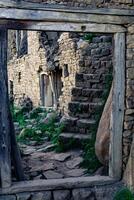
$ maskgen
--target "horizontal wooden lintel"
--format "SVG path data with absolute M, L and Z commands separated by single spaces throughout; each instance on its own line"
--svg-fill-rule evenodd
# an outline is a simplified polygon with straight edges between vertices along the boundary
M 12 6 L 12 3 L 8 3 L 6 0 L 5 3 L 4 3 L 0 1 L 0 21 L 5 20 L 9 20 L 7 21 L 13 20 L 18 22 L 25 21 L 29 21 L 50 22 L 60 22 L 89 23 L 110 24 L 116 24 L 120 25 L 131 24 L 134 22 L 134 12 L 131 11 L 110 9 L 93 9 L 91 10 L 62 8 L 58 7 L 59 8 L 50 8 L 45 6 L 39 5 L 37 7 L 33 4 L 35 3 L 29 4 L 25 2 L 24 6 L 22 3 L 18 4 L 13 3 L 14 6 Z M 6 4 L 11 4 L 10 6 L 6 6 Z
M 0 191 L 0 195 L 3 194 L 15 194 L 23 192 L 43 191 L 56 190 L 63 189 L 61 190 L 67 189 L 82 188 L 86 188 L 95 186 L 103 186 L 113 184 L 117 182 L 117 181 L 107 176 L 94 176 L 90 177 L 85 177 L 71 178 L 59 179 L 43 180 L 39 180 L 27 181 L 15 183 L 9 188 L 1 189 Z
M 0 29 L 7 29 L 24 30 L 30 30 L 47 31 L 53 31 L 70 32 L 82 32 L 87 33 L 85 32 L 102 33 L 111 33 L 122 32 L 126 32 L 126 28 L 123 28 L 125 27 L 119 25 L 105 24 L 86 23 L 78 23 L 60 22 L 25 22 L 25 21 L 20 23 L 18 22 L 12 21 L 7 23 L 5 20 L 4 22 L 0 24 Z
M 108 15 L 125 16 L 134 16 L 134 9 L 121 9 L 97 8 L 91 8 L 85 9 L 87 8 L 70 7 L 62 5 L 48 4 L 32 2 L 28 2 L 24 1 L 23 0 L 18 2 L 7 0 L 0 0 L 0 7 L 15 8 L 25 9 L 34 10 L 41 10 L 56 11 L 67 12 L 71 12 L 91 14 L 97 14 Z

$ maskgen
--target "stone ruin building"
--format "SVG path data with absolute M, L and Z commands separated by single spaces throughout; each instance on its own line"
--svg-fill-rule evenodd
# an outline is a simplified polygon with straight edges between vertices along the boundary
M 33 103 L 34 106 L 41 106 L 57 108 L 63 117 L 63 120 L 66 125 L 66 129 L 62 136 L 66 138 L 69 135 L 71 139 L 73 133 L 80 139 L 88 139 L 87 132 L 89 127 L 95 125 L 94 112 L 98 107 L 103 107 L 103 96 L 106 89 L 106 77 L 112 75 L 112 35 L 102 35 L 92 34 L 92 38 L 91 41 L 84 40 L 84 34 L 48 32 L 35 32 L 29 31 L 27 32 L 21 31 L 20 36 L 24 37 L 19 38 L 20 42 L 16 42 L 18 31 L 12 31 L 8 36 L 15 39 L 10 41 L 9 55 L 10 55 L 8 66 L 9 85 L 11 96 L 13 92 L 15 104 L 19 105 L 23 98 L 29 97 Z M 17 44 L 20 43 L 19 50 L 17 53 Z M 66 134 L 67 132 L 71 134 Z
M 25 182 L 26 186 L 20 182 L 17 187 L 15 184 L 9 189 L 2 190 L 0 198 L 17 199 L 24 195 L 24 199 L 37 198 L 43 199 L 45 194 L 49 200 L 68 199 L 79 200 L 94 199 L 100 200 L 103 199 L 112 199 L 114 193 L 122 183 L 121 179 L 132 189 L 134 188 L 133 163 L 133 134 L 134 110 L 133 106 L 134 56 L 134 27 L 133 23 L 134 17 L 134 2 L 131 0 L 110 0 L 100 1 L 96 0 L 52 1 L 39 1 L 28 0 L 23 2 L 23 7 L 21 1 L 17 1 L 17 6 L 21 5 L 24 11 L 25 9 L 24 2 L 28 5 L 39 3 L 37 10 L 42 6 L 46 6 L 46 9 L 51 9 L 56 5 L 55 9 L 60 6 L 59 13 L 61 8 L 63 13 L 61 22 L 66 23 L 71 23 L 70 31 L 74 24 L 75 29 L 82 22 L 81 29 L 83 33 L 86 29 L 86 25 L 91 24 L 99 27 L 98 33 L 93 35 L 91 42 L 82 39 L 84 34 L 78 33 L 80 30 L 76 33 L 66 32 L 60 27 L 61 32 L 35 31 L 11 31 L 9 35 L 9 42 L 11 47 L 8 60 L 9 91 L 11 96 L 14 95 L 14 100 L 18 105 L 25 96 L 31 99 L 35 106 L 39 105 L 58 109 L 63 117 L 62 119 L 66 125 L 65 130 L 61 135 L 62 140 L 67 141 L 69 137 L 75 137 L 80 141 L 87 138 L 87 130 L 95 124 L 95 110 L 102 106 L 103 102 L 103 92 L 105 91 L 106 81 L 105 77 L 109 74 L 113 73 L 113 82 L 115 82 L 113 95 L 119 94 L 114 100 L 120 101 L 118 106 L 115 101 L 115 118 L 114 124 L 120 124 L 120 115 L 117 114 L 116 109 L 119 105 L 118 113 L 123 113 L 123 126 L 115 132 L 119 135 L 122 131 L 121 139 L 112 134 L 111 142 L 112 151 L 108 162 L 115 161 L 111 164 L 113 171 L 112 177 L 99 177 L 100 183 L 96 177 L 91 177 L 90 181 L 83 177 L 83 179 L 59 181 L 57 186 L 55 182 L 40 182 L 43 186 L 39 188 L 37 183 L 31 183 Z M 23 18 L 22 15 L 16 19 L 20 22 L 19 26 L 27 29 L 31 27 L 40 30 L 40 24 L 36 27 L 31 22 L 35 21 L 36 16 L 34 15 Z M 56 19 L 51 21 L 50 17 L 38 21 L 44 22 L 48 28 L 48 22 L 55 23 L 59 23 L 58 18 L 62 15 L 55 15 Z M 115 35 L 113 42 L 111 33 L 107 35 L 100 33 L 103 28 L 104 32 L 110 33 L 110 27 Z M 122 57 L 119 53 L 124 46 L 126 48 Z M 13 20 L 8 29 L 15 29 Z M 120 37 L 125 36 L 124 43 L 120 42 Z M 124 100 L 123 109 L 120 104 L 121 100 Z M 72 9 L 71 14 L 67 15 L 68 9 Z M 122 156 L 118 159 L 114 159 L 117 154 Z M 124 75 L 122 71 L 123 62 L 125 62 L 124 69 Z M 121 150 L 119 145 L 117 139 L 121 140 Z M 75 17 L 72 13 L 78 11 Z M 121 164 L 118 168 L 116 163 L 120 164 L 121 157 Z M 12 19 L 17 20 L 10 16 L 8 20 Z M 6 19 L 2 15 L 1 20 Z M 118 170 L 121 173 L 118 178 Z M 89 13 L 89 18 L 85 19 Z M 117 80 L 120 75 L 121 80 Z M 124 90 L 124 95 L 120 97 Z M 117 71 L 117 65 L 120 65 Z M 115 30 L 111 25 L 115 26 Z M 118 148 L 121 152 L 117 152 Z M 112 142 L 115 141 L 115 146 Z M 119 50 L 117 45 L 119 43 Z M 62 10 L 67 9 L 65 12 Z M 113 177 L 118 179 L 112 179 Z M 60 196 L 61 192 L 63 196 Z

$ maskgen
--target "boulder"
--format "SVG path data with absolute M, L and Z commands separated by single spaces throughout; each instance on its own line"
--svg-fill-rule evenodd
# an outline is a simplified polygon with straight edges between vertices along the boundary
M 109 149 L 110 133 L 110 124 L 111 118 L 112 104 L 112 100 L 113 86 L 112 86 L 106 103 L 100 120 L 97 132 L 95 146 L 95 151 L 97 156 L 99 160 L 102 164 L 107 166 L 109 162 Z
M 56 117 L 56 116 L 55 112 L 51 112 L 46 114 L 48 115 L 43 119 L 40 120 L 40 123 L 49 124 L 50 120 L 57 118 Z

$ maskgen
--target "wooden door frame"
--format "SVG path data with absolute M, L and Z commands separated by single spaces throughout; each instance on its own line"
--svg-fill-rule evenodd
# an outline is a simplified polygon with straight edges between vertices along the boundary
M 122 141 L 123 127 L 124 111 L 125 81 L 125 36 L 126 28 L 122 26 L 123 22 L 125 24 L 129 23 L 134 20 L 134 17 L 131 12 L 124 11 L 124 12 L 119 11 L 113 9 L 107 10 L 81 10 L 62 8 L 47 8 L 41 5 L 34 3 L 25 3 L 26 7 L 22 4 L 13 3 L 4 0 L 0 2 L 0 26 L 1 32 L 6 32 L 10 29 L 16 29 L 52 31 L 78 32 L 84 32 L 105 33 L 110 33 L 114 34 L 114 54 L 113 59 L 114 69 L 113 102 L 111 117 L 111 124 L 110 151 L 109 172 L 109 176 L 117 180 L 121 179 L 122 171 Z M 6 37 L 0 37 L 0 48 L 2 48 L 2 40 L 6 41 Z M 0 54 L 1 63 L 3 62 L 4 56 Z

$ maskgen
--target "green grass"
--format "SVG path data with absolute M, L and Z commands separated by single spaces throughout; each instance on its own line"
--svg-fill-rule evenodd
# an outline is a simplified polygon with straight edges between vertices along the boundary
M 24 113 L 20 108 L 12 107 L 11 110 L 14 122 L 17 122 L 22 129 L 21 134 L 17 135 L 17 141 L 21 143 L 28 144 L 31 142 L 29 141 L 35 141 L 40 144 L 44 142 L 44 137 L 46 137 L 46 136 L 50 139 L 53 144 L 55 144 L 57 151 L 59 148 L 61 152 L 63 149 L 59 142 L 59 136 L 62 131 L 65 125 L 57 123 L 56 122 L 57 113 L 51 110 L 46 111 L 45 109 L 39 108 L 34 109 L 29 113 Z M 53 115 L 50 120 L 46 123 L 42 122 L 43 118 L 44 120 L 45 118 L 50 111 L 51 113 L 52 111 Z M 34 125 L 32 121 L 32 120 L 34 120 Z M 31 127 L 28 126 L 31 125 Z M 31 124 L 30 122 L 31 120 Z
M 134 200 L 134 196 L 131 191 L 127 188 L 124 188 L 122 189 L 116 193 L 114 199 L 112 200 Z
M 47 113 L 46 109 L 40 108 L 42 107 L 38 107 L 34 109 L 30 112 L 30 119 L 35 119 L 40 118 L 40 115 L 38 114 L 43 113 L 45 117 L 47 114 Z
M 11 107 L 11 111 L 13 119 L 14 122 L 18 122 L 20 127 L 22 128 L 25 127 L 26 124 L 25 119 L 26 119 L 24 114 L 22 110 L 20 108 L 13 106 Z

